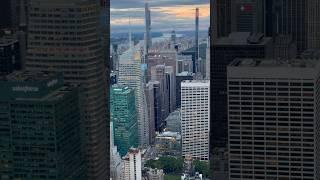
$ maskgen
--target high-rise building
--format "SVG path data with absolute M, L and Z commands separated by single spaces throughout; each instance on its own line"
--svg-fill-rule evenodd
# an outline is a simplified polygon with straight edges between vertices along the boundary
M 212 32 L 211 44 L 213 44 L 213 41 L 218 38 L 228 36 L 231 32 L 231 2 L 234 0 L 210 0 L 210 4 L 214 6 L 210 10 L 211 17 L 210 20 L 211 28 L 210 28 L 213 33 Z
M 0 76 L 7 75 L 11 73 L 16 70 L 21 70 L 22 66 L 21 59 L 21 53 L 20 44 L 18 40 L 17 34 L 11 31 L 3 31 L 3 32 L 0 30 Z M 2 32 L 3 34 L 1 35 Z
M 166 88 L 169 94 L 168 95 L 169 109 L 169 113 L 173 112 L 176 108 L 176 76 L 174 72 L 174 70 L 172 66 L 167 66 L 165 67 L 166 81 Z
M 143 72 L 144 72 L 143 66 L 141 63 L 141 54 L 139 45 L 131 46 L 131 48 L 120 56 L 119 63 L 119 71 L 118 84 L 126 86 L 135 90 L 136 106 L 138 114 L 137 118 L 138 122 L 139 142 L 140 145 L 148 144 L 149 129 L 147 129 L 148 125 L 148 119 L 145 106 L 144 82 L 144 76 Z
M 38 73 L 22 71 L 18 71 L 9 75 L 0 82 L 0 117 L 1 121 L 0 130 L 0 150 L 1 154 L 0 159 L 1 164 L 0 173 L 0 179 L 6 180 L 13 179 L 51 179 L 55 180 L 64 179 L 76 180 L 81 179 L 85 179 L 85 174 L 86 170 L 84 164 L 83 152 L 81 148 L 83 142 L 80 134 L 81 114 L 80 89 L 78 85 L 64 85 L 62 75 L 51 73 Z
M 131 147 L 138 147 L 139 143 L 138 139 L 137 118 L 137 114 L 135 100 L 135 96 L 134 89 L 129 88 L 124 86 L 113 85 L 111 91 L 110 101 L 111 113 L 111 119 L 114 125 L 114 141 L 115 145 L 119 148 L 119 152 L 121 156 L 125 156 L 128 151 Z
M 211 135 L 210 139 L 211 141 L 210 145 L 211 145 L 210 149 L 213 153 L 213 149 L 219 147 L 226 147 L 227 143 L 227 131 L 228 133 L 227 124 L 227 77 L 226 75 L 227 65 L 231 62 L 236 58 L 244 58 L 249 57 L 256 58 L 273 57 L 273 43 L 272 38 L 265 37 L 262 35 L 256 34 L 250 35 L 250 33 L 240 32 L 232 33 L 227 37 L 218 38 L 212 45 L 211 67 L 211 71 L 210 76 L 212 81 L 211 86 L 211 100 L 212 104 L 210 114 L 211 112 Z
M 102 180 L 109 176 L 109 141 L 109 129 L 108 90 L 106 71 L 101 44 L 99 20 L 100 15 L 99 10 L 100 9 L 98 1 L 88 0 L 45 0 L 30 0 L 28 15 L 28 44 L 26 68 L 31 71 L 62 72 L 66 83 L 80 83 L 84 90 L 82 95 L 83 99 L 84 124 L 83 133 L 85 145 L 84 144 L 86 158 L 88 179 Z
M 177 108 L 181 107 L 181 82 L 185 80 L 193 80 L 193 73 L 191 72 L 181 72 L 176 75 L 176 106 Z
M 148 82 L 145 86 L 145 90 L 144 88 L 146 99 L 146 103 L 147 113 L 149 124 L 149 144 L 153 144 L 155 139 L 156 134 L 154 133 L 156 132 L 155 125 L 156 116 L 155 115 L 155 100 L 156 100 L 155 96 L 155 92 L 154 87 L 152 82 Z
M 231 3 L 231 32 L 245 32 L 260 33 L 264 33 L 264 24 L 265 18 L 264 20 L 265 14 L 264 16 L 265 11 L 264 6 L 265 8 L 265 0 L 232 0 Z
M 145 29 L 146 27 L 145 32 L 145 40 L 144 38 L 145 44 L 145 48 L 147 54 L 152 45 L 151 27 L 151 12 L 149 8 L 149 4 L 147 3 L 145 3 Z
M 311 16 L 307 17 L 307 11 L 311 10 L 307 5 L 315 0 L 302 1 L 296 0 L 283 0 L 275 1 L 273 0 L 272 4 L 273 8 L 274 16 L 273 22 L 276 22 L 273 24 L 275 31 L 274 29 L 274 34 L 278 34 L 291 35 L 294 40 L 295 40 L 297 44 L 298 54 L 305 50 L 308 46 L 307 40 L 308 36 L 307 27 L 308 19 L 313 17 Z M 319 11 L 319 6 L 318 9 Z
M 200 69 L 199 54 L 199 8 L 196 8 L 195 17 L 195 66 L 196 72 L 200 72 L 201 67 Z
M 153 96 L 154 114 L 154 125 L 155 131 L 161 132 L 165 125 L 163 120 L 162 113 L 162 100 L 161 85 L 159 81 L 149 81 L 149 83 L 147 85 L 153 88 Z M 154 135 L 153 137 L 155 137 L 155 133 L 150 133 L 153 135 Z M 153 131 L 150 130 L 150 132 L 154 132 Z M 153 100 L 151 99 L 147 98 L 150 100 Z M 149 122 L 152 123 L 152 121 Z M 152 111 L 151 109 L 150 111 Z M 153 126 L 152 124 L 151 126 Z
M 178 74 L 187 71 L 185 72 L 189 72 L 192 73 L 193 71 L 193 64 L 192 55 L 179 55 L 177 56 L 176 69 L 176 74 Z
M 206 56 L 205 69 L 205 79 L 209 80 L 210 78 L 210 58 L 211 60 L 210 53 L 210 46 L 211 48 L 210 43 L 210 34 L 207 40 Z
M 207 161 L 209 160 L 209 151 L 210 113 L 210 82 L 207 80 L 194 80 L 192 81 L 183 81 L 181 84 L 181 124 L 182 146 L 182 153 L 183 157 L 191 156 L 192 158 Z
M 148 55 L 148 59 L 146 63 L 148 67 L 147 79 L 148 81 L 151 80 L 151 69 L 153 66 L 160 65 L 170 66 L 174 67 L 174 71 L 176 74 L 176 65 L 177 55 L 176 51 L 169 50 L 169 51 L 151 52 Z
M 287 61 L 257 59 L 250 58 L 246 59 L 235 59 L 228 67 L 228 112 L 229 118 L 228 122 L 229 136 L 228 146 L 229 152 L 229 179 L 319 179 L 319 153 L 317 149 L 320 142 L 318 138 L 319 132 L 319 98 L 320 64 L 318 59 L 303 59 Z
M 161 102 L 161 121 L 162 121 L 168 116 L 170 111 L 169 102 L 169 89 L 167 85 L 167 80 L 165 70 L 166 66 L 164 65 L 158 65 L 151 67 L 151 80 L 154 81 L 158 81 L 160 86 Z
M 121 177 L 121 180 L 142 180 L 142 158 L 141 151 L 138 149 L 131 148 L 125 157 L 123 157 L 123 169 L 122 171 L 123 173 Z

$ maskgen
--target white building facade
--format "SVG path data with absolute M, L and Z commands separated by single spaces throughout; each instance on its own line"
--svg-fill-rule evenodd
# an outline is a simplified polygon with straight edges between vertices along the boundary
M 138 149 L 132 149 L 134 148 L 130 149 L 125 157 L 123 157 L 123 162 L 122 171 L 121 180 L 142 180 L 142 160 L 141 151 Z
M 182 153 L 183 157 L 190 156 L 194 159 L 202 160 L 206 161 L 209 160 L 209 146 L 210 108 L 210 81 L 206 80 L 190 80 L 181 82 L 181 124 L 182 146 Z

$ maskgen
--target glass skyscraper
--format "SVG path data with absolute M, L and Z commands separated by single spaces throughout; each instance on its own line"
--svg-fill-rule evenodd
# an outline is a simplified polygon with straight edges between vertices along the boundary
M 119 148 L 119 152 L 121 156 L 125 156 L 128 150 L 132 147 L 137 147 L 139 142 L 138 141 L 137 115 L 134 90 L 126 86 L 114 85 L 111 90 L 111 99 L 110 103 L 111 111 L 111 119 L 114 125 L 114 144 Z

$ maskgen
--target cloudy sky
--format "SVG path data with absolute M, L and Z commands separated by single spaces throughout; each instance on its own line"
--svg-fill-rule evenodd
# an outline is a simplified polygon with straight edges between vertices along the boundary
M 148 0 L 151 11 L 152 31 L 170 31 L 174 29 L 177 31 L 182 30 L 193 30 L 195 25 L 195 8 L 199 7 L 200 13 L 200 30 L 207 30 L 209 26 L 210 16 L 210 7 L 209 0 Z M 131 27 L 132 31 L 137 32 L 144 32 L 144 4 L 146 0 L 111 0 L 111 32 L 128 32 L 129 20 L 129 16 L 131 20 Z

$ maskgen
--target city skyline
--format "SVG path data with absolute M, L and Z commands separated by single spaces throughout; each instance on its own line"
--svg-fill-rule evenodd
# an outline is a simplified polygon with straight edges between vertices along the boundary
M 199 30 L 208 30 L 210 22 L 210 5 L 209 0 L 198 0 L 200 1 L 188 0 L 183 2 L 176 0 L 170 1 L 166 0 L 154 1 L 137 0 L 133 3 L 129 0 L 111 0 L 110 17 L 110 25 L 111 33 L 116 32 L 128 32 L 129 26 L 129 17 L 132 25 L 130 27 L 133 32 L 144 32 L 145 28 L 144 13 L 144 3 L 148 2 L 150 7 L 152 23 L 151 22 L 152 31 L 156 31 L 165 32 L 175 30 L 177 31 L 194 30 L 195 9 L 199 7 L 200 15 L 199 19 L 200 23 Z

